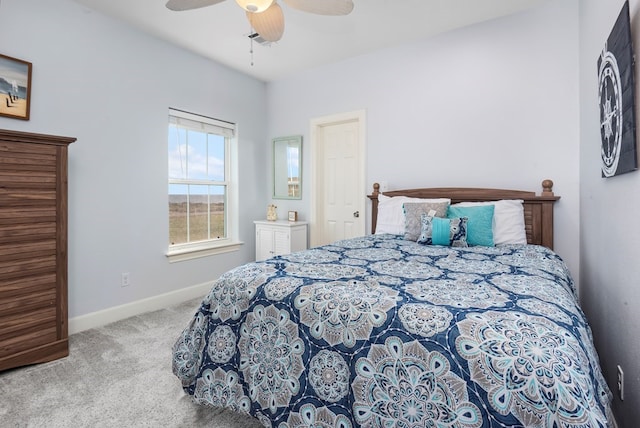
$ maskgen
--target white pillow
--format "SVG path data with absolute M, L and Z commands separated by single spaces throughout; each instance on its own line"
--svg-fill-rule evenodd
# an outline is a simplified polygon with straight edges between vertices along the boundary
M 462 202 L 451 206 L 465 206 L 494 205 L 493 230 L 494 245 L 507 244 L 527 244 L 526 232 L 525 228 L 523 200 L 498 200 L 500 201 L 482 202 Z
M 375 234 L 382 234 L 386 233 L 398 235 L 404 235 L 405 231 L 405 220 L 403 206 L 405 202 L 417 203 L 426 202 L 446 202 L 450 203 L 450 199 L 444 198 L 428 199 L 414 198 L 403 196 L 389 197 L 379 193 L 378 198 L 378 213 Z

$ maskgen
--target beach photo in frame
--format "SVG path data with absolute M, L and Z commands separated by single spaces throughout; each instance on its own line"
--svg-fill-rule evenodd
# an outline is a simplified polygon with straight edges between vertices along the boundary
M 30 111 L 31 87 L 32 63 L 0 54 L 0 116 L 10 117 L 25 120 L 29 120 Z

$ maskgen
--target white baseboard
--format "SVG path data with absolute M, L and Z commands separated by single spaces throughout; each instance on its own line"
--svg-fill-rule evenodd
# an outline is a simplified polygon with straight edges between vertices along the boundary
M 93 328 L 99 327 L 113 322 L 143 313 L 161 309 L 192 299 L 199 297 L 204 297 L 209 291 L 212 285 L 211 281 L 205 283 L 159 295 L 118 306 L 98 311 L 69 319 L 68 327 L 69 335 Z

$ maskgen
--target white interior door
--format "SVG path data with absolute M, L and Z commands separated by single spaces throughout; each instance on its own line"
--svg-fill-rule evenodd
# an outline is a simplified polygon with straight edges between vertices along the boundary
M 313 171 L 312 176 L 312 217 L 311 240 L 312 246 L 323 245 L 337 240 L 364 235 L 366 229 L 365 220 L 366 198 L 364 160 L 365 139 L 364 120 L 364 112 L 360 111 L 314 119 L 311 123 Z

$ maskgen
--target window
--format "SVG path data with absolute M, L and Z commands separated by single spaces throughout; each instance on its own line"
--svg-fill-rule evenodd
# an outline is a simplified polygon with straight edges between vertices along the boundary
M 235 125 L 230 123 L 177 110 L 169 109 L 168 150 L 169 258 L 177 260 L 186 259 L 236 249 L 238 244 L 235 224 L 237 209 L 234 178 L 235 166 Z

